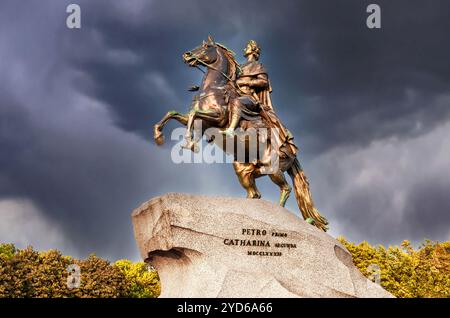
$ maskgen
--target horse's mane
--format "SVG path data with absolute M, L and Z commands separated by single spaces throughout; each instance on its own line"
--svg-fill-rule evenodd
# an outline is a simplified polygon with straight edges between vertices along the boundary
M 228 73 L 229 78 L 235 81 L 240 71 L 240 67 L 238 62 L 236 61 L 235 57 L 235 53 L 222 44 L 218 43 L 216 43 L 217 46 L 223 50 L 224 55 L 227 59 L 229 62 L 229 75 Z

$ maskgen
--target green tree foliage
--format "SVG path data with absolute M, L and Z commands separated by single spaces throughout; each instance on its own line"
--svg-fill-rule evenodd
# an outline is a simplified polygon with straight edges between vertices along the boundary
M 363 242 L 357 245 L 349 242 L 342 238 L 338 238 L 353 256 L 353 261 L 366 278 L 373 274 L 370 267 L 371 263 L 379 266 L 381 275 L 380 280 L 381 286 L 397 297 L 408 298 L 425 298 L 450 297 L 450 242 L 439 243 L 426 240 L 416 251 L 411 245 L 409 241 L 405 241 L 399 246 L 390 246 L 386 249 L 383 245 L 373 246 L 366 242 Z
M 16 249 L 13 244 L 0 244 L 0 297 L 37 297 L 41 298 L 54 297 L 79 297 L 83 298 L 102 297 L 158 297 L 160 292 L 159 278 L 156 272 L 149 272 L 143 262 L 137 263 L 119 261 L 117 265 L 92 255 L 84 260 L 78 260 L 68 256 L 63 256 L 59 251 L 53 250 L 42 252 L 34 251 L 31 247 L 21 250 Z M 80 271 L 80 283 L 78 288 L 69 288 L 67 283 L 70 273 L 66 270 L 70 264 L 78 264 Z

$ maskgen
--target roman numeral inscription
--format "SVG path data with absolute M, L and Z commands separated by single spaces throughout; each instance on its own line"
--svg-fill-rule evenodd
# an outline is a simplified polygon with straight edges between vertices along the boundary
M 236 238 L 225 238 L 223 242 L 225 245 L 235 247 L 245 247 L 248 256 L 283 256 L 283 250 L 297 248 L 296 243 L 290 243 L 285 241 L 288 237 L 288 233 L 267 230 L 263 229 L 251 229 L 243 228 L 240 233 L 240 237 Z

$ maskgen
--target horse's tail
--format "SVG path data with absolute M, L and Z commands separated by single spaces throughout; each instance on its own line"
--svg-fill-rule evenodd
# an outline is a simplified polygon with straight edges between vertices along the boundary
M 306 221 L 314 225 L 325 232 L 329 229 L 327 228 L 328 222 L 326 218 L 322 216 L 319 212 L 314 206 L 312 198 L 309 187 L 309 183 L 307 178 L 297 158 L 296 158 L 291 166 L 287 171 L 291 178 L 292 178 L 296 200 L 303 217 Z

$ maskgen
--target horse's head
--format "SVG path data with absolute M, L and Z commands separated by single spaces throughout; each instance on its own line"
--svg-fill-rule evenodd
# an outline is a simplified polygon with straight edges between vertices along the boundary
M 219 70 L 222 75 L 228 80 L 234 81 L 239 71 L 239 65 L 234 57 L 234 52 L 230 50 L 223 45 L 214 41 L 209 35 L 207 41 L 203 41 L 203 43 L 194 49 L 183 54 L 183 59 L 185 63 L 192 67 L 197 67 L 202 65 L 215 70 Z M 219 65 L 212 65 L 215 63 Z
M 208 36 L 207 41 L 203 41 L 203 43 L 190 51 L 185 52 L 183 55 L 183 59 L 185 63 L 192 67 L 200 65 L 208 65 L 212 64 L 216 61 L 218 57 L 217 46 L 211 36 Z

